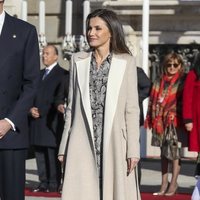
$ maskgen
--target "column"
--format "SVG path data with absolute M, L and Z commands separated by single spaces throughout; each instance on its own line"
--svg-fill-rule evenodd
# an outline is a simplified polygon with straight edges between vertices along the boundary
M 66 0 L 66 11 L 65 26 L 65 35 L 71 35 L 72 33 L 72 1 L 70 0 Z
M 21 5 L 21 19 L 25 21 L 27 21 L 27 0 L 22 0 Z
M 89 0 L 85 0 L 83 4 L 83 34 L 85 37 L 86 33 L 86 21 L 87 17 L 90 12 L 90 1 Z
M 39 5 L 39 34 L 41 35 L 45 35 L 45 1 L 44 0 L 40 0 Z

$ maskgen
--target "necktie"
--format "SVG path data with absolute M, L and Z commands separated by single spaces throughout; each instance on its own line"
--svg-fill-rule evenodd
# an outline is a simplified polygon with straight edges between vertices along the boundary
M 42 80 L 44 80 L 47 76 L 49 72 L 49 69 L 45 69 L 44 76 L 43 74 Z

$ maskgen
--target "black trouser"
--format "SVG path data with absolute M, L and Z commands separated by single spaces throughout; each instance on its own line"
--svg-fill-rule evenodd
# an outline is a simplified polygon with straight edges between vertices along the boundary
M 12 150 L 6 150 L 0 149 L 0 199 L 3 200 L 24 200 L 25 179 L 25 162 L 27 155 L 27 151 L 26 149 Z
M 61 174 L 59 165 L 60 165 L 58 160 L 57 157 L 57 152 L 56 148 L 47 147 L 35 146 L 35 154 L 37 166 L 38 174 L 40 182 L 41 182 L 41 186 L 47 188 L 58 188 L 58 187 L 60 183 L 60 178 Z

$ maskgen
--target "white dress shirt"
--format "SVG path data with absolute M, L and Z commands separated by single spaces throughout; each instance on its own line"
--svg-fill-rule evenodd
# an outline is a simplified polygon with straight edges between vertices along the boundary
M 5 11 L 3 11 L 0 15 L 0 33 L 1 35 L 3 24 L 4 24 L 5 16 Z
M 54 63 L 48 66 L 46 66 L 46 69 L 50 70 L 48 72 L 48 75 L 52 69 L 59 63 L 55 62 Z

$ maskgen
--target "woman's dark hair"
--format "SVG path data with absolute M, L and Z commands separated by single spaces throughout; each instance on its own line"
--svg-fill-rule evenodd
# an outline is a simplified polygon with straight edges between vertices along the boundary
M 200 80 L 200 53 L 198 53 L 195 59 L 193 66 L 193 68 L 197 75 L 197 79 Z
M 116 14 L 116 13 L 111 10 L 105 9 L 99 9 L 95 10 L 88 15 L 86 21 L 86 29 L 88 33 L 90 19 L 96 17 L 100 17 L 106 23 L 109 30 L 111 34 L 111 39 L 110 50 L 114 52 L 115 53 L 126 53 L 131 54 L 131 53 L 125 42 L 125 36 L 122 25 Z M 88 37 L 87 35 L 87 39 L 88 41 Z
M 181 64 L 180 74 L 181 73 L 185 72 L 184 71 L 184 63 L 181 55 L 178 54 L 174 52 L 168 54 L 164 57 L 163 66 L 163 71 L 165 75 L 167 72 L 167 65 L 171 60 L 175 60 L 179 63 L 177 64 Z

